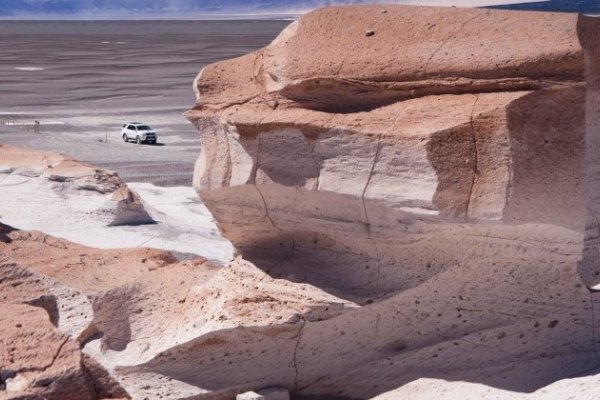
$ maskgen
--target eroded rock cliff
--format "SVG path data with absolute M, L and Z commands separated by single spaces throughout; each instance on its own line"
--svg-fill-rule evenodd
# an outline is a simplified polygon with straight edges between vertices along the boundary
M 599 20 L 566 14 L 391 6 L 332 7 L 311 13 L 291 24 L 271 45 L 254 53 L 205 67 L 194 81 L 198 103 L 185 115 L 199 130 L 203 148 L 196 167 L 195 186 L 225 235 L 244 257 L 273 277 L 311 284 L 338 297 L 362 305 L 325 321 L 304 322 L 294 349 L 293 372 L 273 380 L 299 393 L 371 397 L 421 377 L 468 381 L 518 392 L 530 392 L 558 379 L 598 367 L 594 304 L 599 299 L 588 289 L 597 283 L 596 171 L 596 47 Z M 249 384 L 271 378 L 258 353 L 252 369 L 239 379 Z M 285 353 L 290 341 L 269 339 Z M 196 384 L 212 386 L 215 382 L 197 377 Z M 253 342 L 267 339 L 256 333 Z
M 195 177 L 196 187 L 224 235 L 235 243 L 239 256 L 224 268 L 201 258 L 181 262 L 168 252 L 144 248 L 99 250 L 33 231 L 16 230 L 0 223 L 0 398 L 98 399 L 102 398 L 165 399 L 231 399 L 241 392 L 279 386 L 290 391 L 292 398 L 449 398 L 546 399 L 566 394 L 584 396 L 597 394 L 600 340 L 598 294 L 592 290 L 599 283 L 598 226 L 598 81 L 599 20 L 574 15 L 389 6 L 333 7 L 311 13 L 290 25 L 271 45 L 255 53 L 206 67 L 195 81 L 199 102 L 186 115 L 199 129 L 203 146 Z M 148 217 L 142 204 L 115 175 L 55 154 L 43 154 L 2 146 L 0 150 L 0 176 L 4 198 L 47 204 L 51 195 L 88 225 L 90 219 L 108 225 Z M 17 186 L 39 187 L 47 198 L 23 196 Z M 0 205 L 13 213 L 18 202 Z
M 152 249 L 101 250 L 83 246 L 36 232 L 19 231 L 0 225 L 0 398 L 98 399 L 103 397 L 160 398 L 178 399 L 202 395 L 227 398 L 256 384 L 242 379 L 249 371 L 243 365 L 254 355 L 271 363 L 267 373 L 273 377 L 292 375 L 290 361 L 302 321 L 326 319 L 341 314 L 345 308 L 356 308 L 354 304 L 337 298 L 311 286 L 272 279 L 248 262 L 238 259 L 224 269 L 201 259 L 178 262 L 170 253 Z M 265 339 L 257 344 L 251 340 L 254 336 L 277 338 L 288 345 L 284 350 Z

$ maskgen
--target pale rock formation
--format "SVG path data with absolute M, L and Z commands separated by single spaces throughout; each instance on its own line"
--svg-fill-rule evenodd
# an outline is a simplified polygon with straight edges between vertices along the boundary
M 233 259 L 231 244 L 220 236 L 209 212 L 200 201 L 191 187 L 157 187 L 149 183 L 124 183 L 116 173 L 84 164 L 62 154 L 29 150 L 0 145 L 0 221 L 23 230 L 36 230 L 88 246 L 104 248 L 152 247 L 173 251 L 179 257 L 187 258 L 200 256 L 224 265 Z
M 355 270 L 351 275 L 364 274 L 366 266 L 379 263 L 396 273 L 407 261 L 395 253 L 390 238 L 395 232 L 413 229 L 418 221 L 442 223 L 467 222 L 543 223 L 582 231 L 585 217 L 583 187 L 584 108 L 583 53 L 576 34 L 577 15 L 522 13 L 481 10 L 390 7 L 384 15 L 375 7 L 352 8 L 343 7 L 314 12 L 291 25 L 267 48 L 243 57 L 203 68 L 196 81 L 199 102 L 186 116 L 198 126 L 204 149 L 197 163 L 195 186 L 218 221 L 223 234 L 249 259 L 269 253 L 296 259 L 315 256 Z M 412 284 L 402 275 L 397 282 L 386 280 L 391 289 Z M 373 275 L 359 278 L 361 288 L 376 285 Z M 378 34 L 368 38 L 362 34 L 364 26 L 376 26 Z
M 389 6 L 333 7 L 312 13 L 291 24 L 270 46 L 252 54 L 206 67 L 195 82 L 199 102 L 187 115 L 200 130 L 203 146 L 194 183 L 224 233 L 240 254 L 225 268 L 201 258 L 179 261 L 169 252 L 144 248 L 98 250 L 34 231 L 20 231 L 0 224 L 0 398 L 36 398 L 231 399 L 249 391 L 265 398 L 394 398 L 541 399 L 595 396 L 600 364 L 599 295 L 588 289 L 598 284 L 597 163 L 597 58 L 599 21 L 573 15 Z M 64 195 L 83 225 L 99 217 L 106 225 L 132 220 L 143 208 L 117 177 L 59 155 L 35 153 L 3 146 L 0 150 L 0 189 L 5 198 L 18 199 L 17 185 L 39 186 L 40 193 Z M 40 212 L 49 199 L 38 198 Z M 15 210 L 17 200 L 0 210 Z
M 308 283 L 336 296 L 362 305 L 321 321 L 305 321 L 297 338 L 267 338 L 281 355 L 275 376 L 271 358 L 262 358 L 255 349 L 268 337 L 256 331 L 234 349 L 251 361 L 236 363 L 245 373 L 231 375 L 227 385 L 276 385 L 288 388 L 295 394 L 367 398 L 401 387 L 419 378 L 465 381 L 524 398 L 562 378 L 588 373 L 598 367 L 598 296 L 589 290 L 599 269 L 595 176 L 597 171 L 595 77 L 595 43 L 600 21 L 567 14 L 387 6 L 333 7 L 310 13 L 290 25 L 272 44 L 252 54 L 204 67 L 194 82 L 198 103 L 185 115 L 200 131 L 203 149 L 196 166 L 195 187 L 227 237 L 244 257 L 273 277 Z M 223 389 L 226 385 L 200 370 L 186 381 L 202 387 Z M 215 374 L 231 370 L 222 361 L 206 367 Z M 285 356 L 292 352 L 291 371 Z
M 251 391 L 243 393 L 236 395 L 236 400 L 265 400 L 265 397 L 255 392 Z
M 55 332 L 55 327 L 65 333 L 55 334 L 80 348 L 91 366 L 100 371 L 106 370 L 108 374 L 95 373 L 100 388 L 111 387 L 104 382 L 109 376 L 133 398 L 179 398 L 216 392 L 218 388 L 199 386 L 194 382 L 205 380 L 218 382 L 222 395 L 252 389 L 248 384 L 229 385 L 231 377 L 219 370 L 204 370 L 202 364 L 233 365 L 246 356 L 233 351 L 235 347 L 245 347 L 247 338 L 257 334 L 273 337 L 291 338 L 297 335 L 304 321 L 327 319 L 341 314 L 347 308 L 354 308 L 354 304 L 336 298 L 308 285 L 275 280 L 249 263 L 239 259 L 226 268 L 220 268 L 202 259 L 179 262 L 167 252 L 149 249 L 99 250 L 75 244 L 36 232 L 16 231 L 2 225 L 0 248 L 0 303 L 9 307 L 35 307 L 48 323 L 39 325 L 40 330 Z M 246 351 L 259 353 L 264 362 L 270 360 L 274 377 L 280 365 L 281 350 L 266 342 Z M 11 331 L 1 335 L 9 342 L 15 341 L 15 333 Z M 33 332 L 23 325 L 23 334 L 31 336 Z M 22 380 L 9 381 L 11 389 Z M 59 385 L 60 379 L 55 376 L 51 381 Z M 11 347 L 2 347 L 0 353 L 8 351 Z M 290 366 L 278 373 L 289 373 Z M 80 398 L 99 398 L 92 395 Z
M 412 382 L 398 389 L 378 395 L 372 400 L 387 400 L 410 399 L 416 398 L 422 400 L 456 399 L 467 400 L 493 399 L 498 400 L 565 400 L 594 399 L 598 396 L 598 388 L 600 384 L 600 371 L 596 370 L 594 376 L 567 379 L 561 380 L 529 394 L 517 393 L 478 384 L 463 382 L 447 382 L 442 380 L 422 378 Z
M 582 16 L 579 21 L 578 30 L 586 61 L 586 101 L 585 114 L 586 132 L 585 136 L 586 148 L 585 154 L 586 172 L 586 206 L 587 206 L 584 256 L 581 265 L 580 272 L 587 285 L 596 289 L 600 289 L 600 199 L 600 32 L 597 18 Z
M 9 224 L 14 222 L 4 216 L 10 211 L 14 219 L 19 219 L 18 210 L 27 215 L 27 219 L 41 225 L 46 225 L 43 220 L 56 217 L 43 203 L 55 206 L 63 205 L 64 211 L 61 220 L 64 229 L 88 229 L 93 220 L 105 226 L 152 223 L 152 219 L 147 213 L 139 196 L 130 190 L 116 173 L 96 168 L 74 160 L 68 156 L 49 152 L 43 152 L 17 148 L 0 144 L 0 183 L 4 200 L 0 206 L 0 216 L 4 222 Z

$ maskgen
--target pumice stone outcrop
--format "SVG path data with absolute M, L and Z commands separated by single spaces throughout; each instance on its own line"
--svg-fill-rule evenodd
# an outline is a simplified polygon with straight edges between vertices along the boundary
M 374 5 L 327 8 L 310 13 L 290 24 L 272 44 L 251 54 L 206 66 L 194 82 L 198 102 L 185 115 L 199 130 L 202 147 L 194 178 L 197 191 L 238 254 L 226 265 L 200 258 L 179 260 L 170 252 L 147 248 L 95 249 L 33 230 L 36 226 L 13 228 L 9 219 L 56 222 L 46 209 L 62 210 L 66 229 L 154 222 L 149 216 L 158 214 L 113 173 L 82 164 L 66 156 L 0 146 L 0 399 L 256 399 L 507 400 L 596 399 L 600 385 L 600 53 L 600 19 L 569 14 Z
M 337 316 L 319 321 L 303 321 L 294 348 L 293 373 L 272 382 L 305 394 L 330 394 L 365 399 L 400 387 L 393 395 L 419 398 L 410 382 L 420 378 L 462 381 L 511 391 L 505 398 L 531 393 L 561 378 L 598 368 L 597 295 L 593 290 L 600 282 L 598 207 L 600 203 L 600 99 L 598 95 L 600 20 L 574 14 L 501 11 L 497 10 L 372 5 L 327 8 L 307 14 L 287 27 L 269 46 L 250 54 L 204 67 L 193 83 L 198 102 L 185 115 L 197 127 L 203 145 L 193 178 L 199 194 L 241 256 L 272 277 L 311 285 L 356 305 Z M 264 381 L 257 366 L 242 381 Z

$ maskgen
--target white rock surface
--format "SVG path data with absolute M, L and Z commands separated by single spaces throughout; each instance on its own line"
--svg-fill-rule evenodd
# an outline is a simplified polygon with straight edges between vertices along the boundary
M 265 397 L 255 392 L 251 391 L 243 393 L 236 395 L 236 400 L 266 400 Z
M 53 159 L 54 167 L 50 168 L 40 164 L 36 167 L 6 167 L 0 171 L 0 189 L 2 196 L 0 203 L 0 221 L 4 223 L 23 230 L 37 230 L 81 244 L 102 248 L 152 247 L 173 251 L 187 257 L 199 255 L 222 264 L 228 263 L 233 257 L 231 244 L 221 237 L 209 213 L 198 198 L 192 188 L 178 187 L 159 187 L 146 183 L 131 183 L 126 186 L 116 175 L 86 166 L 60 155 L 5 147 L 0 148 L 5 163 L 9 161 L 8 152 L 24 155 L 18 162 L 15 155 L 12 159 L 15 164 L 23 164 L 29 160 Z M 70 171 L 61 171 L 61 167 L 68 163 Z

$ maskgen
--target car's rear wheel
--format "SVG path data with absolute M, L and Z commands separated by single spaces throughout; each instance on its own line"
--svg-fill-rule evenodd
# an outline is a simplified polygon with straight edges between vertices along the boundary
M 138 145 L 142 143 L 141 139 L 138 135 L 136 138 L 136 142 Z
M 124 142 L 128 142 L 128 139 L 126 134 L 123 134 L 122 137 Z

